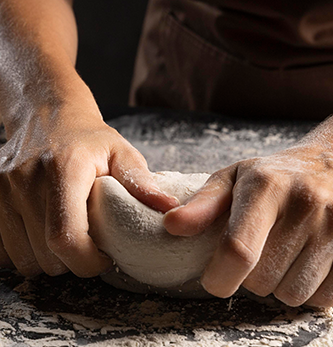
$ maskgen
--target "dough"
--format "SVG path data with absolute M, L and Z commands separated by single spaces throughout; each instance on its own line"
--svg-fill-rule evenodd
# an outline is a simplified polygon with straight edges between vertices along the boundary
M 211 257 L 216 247 L 221 228 L 221 223 L 215 223 L 202 234 L 190 237 L 182 237 L 170 235 L 163 226 L 163 213 L 154 210 L 141 203 L 135 198 L 116 180 L 109 176 L 96 179 L 89 201 L 89 211 L 90 235 L 100 249 L 114 259 L 116 265 L 113 271 L 103 276 L 103 279 L 117 287 L 137 292 L 157 292 L 174 296 L 201 297 L 206 295 L 198 281 Z M 156 182 L 162 189 L 178 198 L 182 204 L 201 187 L 210 176 L 206 174 L 182 174 L 178 172 L 163 172 L 153 174 Z

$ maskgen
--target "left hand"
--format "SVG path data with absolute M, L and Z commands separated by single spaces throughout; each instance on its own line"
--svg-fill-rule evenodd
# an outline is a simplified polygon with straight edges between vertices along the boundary
M 208 292 L 219 297 L 229 297 L 242 285 L 250 291 L 260 296 L 265 296 L 272 293 L 283 302 L 291 306 L 298 306 L 304 303 L 314 306 L 326 307 L 333 306 L 333 272 L 331 268 L 333 260 L 333 153 L 319 144 L 315 145 L 310 140 L 300 145 L 267 157 L 250 159 L 238 162 L 213 174 L 201 190 L 185 205 L 172 210 L 167 213 L 164 220 L 165 226 L 171 234 L 189 236 L 202 232 L 223 213 L 231 213 L 227 223 L 221 227 L 221 237 L 215 253 L 202 278 L 202 283 Z

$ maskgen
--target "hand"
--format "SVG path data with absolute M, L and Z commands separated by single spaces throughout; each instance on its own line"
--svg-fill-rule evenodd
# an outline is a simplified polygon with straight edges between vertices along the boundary
M 112 175 L 122 183 L 133 195 L 146 204 L 164 212 L 177 205 L 177 201 L 160 191 L 156 185 L 141 154 L 114 130 L 104 123 L 94 102 L 86 103 L 83 98 L 79 103 L 66 105 L 54 112 L 49 111 L 46 117 L 40 112 L 33 117 L 29 123 L 12 133 L 7 143 L 0 151 L 0 231 L 2 242 L 0 246 L 0 266 L 6 267 L 12 264 L 24 275 L 33 276 L 44 271 L 50 275 L 58 275 L 70 270 L 80 277 L 95 276 L 111 267 L 111 260 L 99 251 L 88 234 L 87 201 L 91 189 L 96 177 L 104 175 Z M 47 120 L 51 114 L 56 114 L 52 124 Z
M 333 259 L 333 153 L 309 141 L 301 145 L 268 157 L 244 160 L 213 174 L 204 186 L 186 205 L 170 211 L 166 214 L 164 222 L 167 229 L 173 235 L 193 235 L 201 232 L 211 224 L 222 213 L 231 213 L 227 225 L 221 226 L 221 237 L 215 253 L 202 278 L 202 285 L 212 294 L 224 298 L 232 295 L 240 285 L 261 297 L 272 293 L 283 302 L 291 306 L 297 306 L 305 303 L 315 306 L 333 306 L 333 270 L 331 270 Z

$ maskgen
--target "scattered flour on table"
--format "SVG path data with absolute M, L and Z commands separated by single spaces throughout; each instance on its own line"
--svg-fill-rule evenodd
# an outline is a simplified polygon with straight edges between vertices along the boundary
M 91 280 L 83 280 L 72 277 L 66 277 L 66 283 L 59 279 L 59 284 L 55 286 L 53 280 L 46 276 L 39 280 L 23 280 L 10 291 L 14 298 L 5 296 L 0 299 L 1 308 L 0 317 L 0 347 L 74 347 L 78 346 L 99 347 L 107 346 L 138 347 L 217 347 L 292 346 L 295 337 L 310 336 L 308 343 L 300 346 L 321 347 L 333 347 L 333 321 L 332 310 L 320 311 L 310 311 L 304 308 L 288 308 L 275 302 L 271 299 L 261 299 L 262 303 L 252 305 L 249 300 L 236 297 L 231 301 L 216 300 L 201 302 L 174 301 L 170 302 L 162 298 L 148 296 L 144 299 L 132 298 L 124 300 L 124 295 L 107 288 L 107 294 L 101 294 L 107 285 Z M 168 122 L 160 126 L 160 121 L 156 117 L 149 115 L 145 117 L 123 117 L 110 122 L 136 147 L 143 153 L 152 171 L 168 170 L 184 172 L 213 172 L 236 161 L 250 157 L 267 155 L 283 149 L 295 143 L 302 135 L 296 128 L 268 126 L 256 129 L 239 129 L 227 124 L 213 122 L 195 131 L 183 122 Z M 269 312 L 269 317 L 261 322 L 259 314 Z M 50 296 L 58 286 L 61 290 L 55 297 Z M 0 284 L 9 282 L 8 276 L 1 279 Z M 100 314 L 90 314 L 88 310 L 95 309 Z M 96 294 L 89 296 L 89 294 L 95 290 Z M 49 308 L 48 302 L 54 306 Z
M 312 340 L 307 346 L 316 347 L 331 347 L 333 335 L 332 322 L 332 310 L 320 311 L 308 311 L 301 308 L 291 308 L 281 305 L 271 298 L 259 299 L 258 304 L 259 310 L 256 314 L 263 309 L 271 311 L 272 318 L 260 323 L 251 323 L 251 319 L 245 317 L 244 312 L 254 310 L 251 305 L 243 312 L 237 312 L 249 303 L 248 299 L 235 297 L 231 305 L 229 300 L 219 302 L 215 301 L 173 301 L 170 306 L 166 305 L 164 299 L 148 296 L 143 300 L 133 300 L 128 303 L 124 311 L 117 295 L 108 303 L 111 314 L 101 314 L 99 318 L 94 317 L 80 313 L 73 313 L 69 310 L 57 311 L 47 311 L 41 310 L 33 304 L 34 294 L 40 289 L 33 287 L 37 284 L 29 285 L 30 281 L 25 280 L 23 286 L 19 285 L 18 290 L 21 296 L 26 299 L 14 303 L 2 304 L 0 327 L 0 346 L 7 347 L 49 347 L 62 347 L 90 346 L 99 347 L 107 346 L 136 347 L 161 347 L 165 346 L 188 347 L 235 347 L 239 346 L 248 347 L 260 346 L 279 347 L 292 346 L 295 337 L 300 337 L 302 333 L 319 332 L 317 337 Z M 187 318 L 193 314 L 203 309 L 205 317 L 202 323 Z M 230 339 L 230 331 L 234 334 L 234 338 Z M 104 299 L 95 297 L 96 302 Z M 84 312 L 84 304 L 79 311 Z
M 232 123 L 218 121 L 205 124 L 196 122 L 190 123 L 183 121 L 168 121 L 152 115 L 141 116 L 123 116 L 108 123 L 113 126 L 139 150 L 145 157 L 152 171 L 179 171 L 185 173 L 206 172 L 211 173 L 242 159 L 269 155 L 291 146 L 297 142 L 313 125 L 305 123 L 300 130 L 300 125 L 279 125 L 269 124 L 261 126 L 257 125 L 253 128 Z

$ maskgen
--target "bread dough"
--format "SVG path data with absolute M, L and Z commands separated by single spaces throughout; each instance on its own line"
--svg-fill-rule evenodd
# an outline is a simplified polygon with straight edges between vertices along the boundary
M 89 201 L 89 212 L 90 234 L 98 247 L 115 261 L 116 265 L 113 271 L 103 276 L 104 280 L 118 287 L 137 292 L 147 292 L 151 291 L 179 296 L 194 297 L 206 296 L 198 281 L 202 274 L 216 247 L 221 228 L 221 223 L 215 223 L 202 234 L 190 237 L 183 237 L 170 235 L 163 226 L 163 213 L 155 211 L 143 204 L 135 198 L 115 179 L 109 176 L 105 176 L 96 179 Z M 209 174 L 182 174 L 178 172 L 162 172 L 153 174 L 158 185 L 165 191 L 177 197 L 182 204 L 200 188 L 201 188 L 208 178 Z

